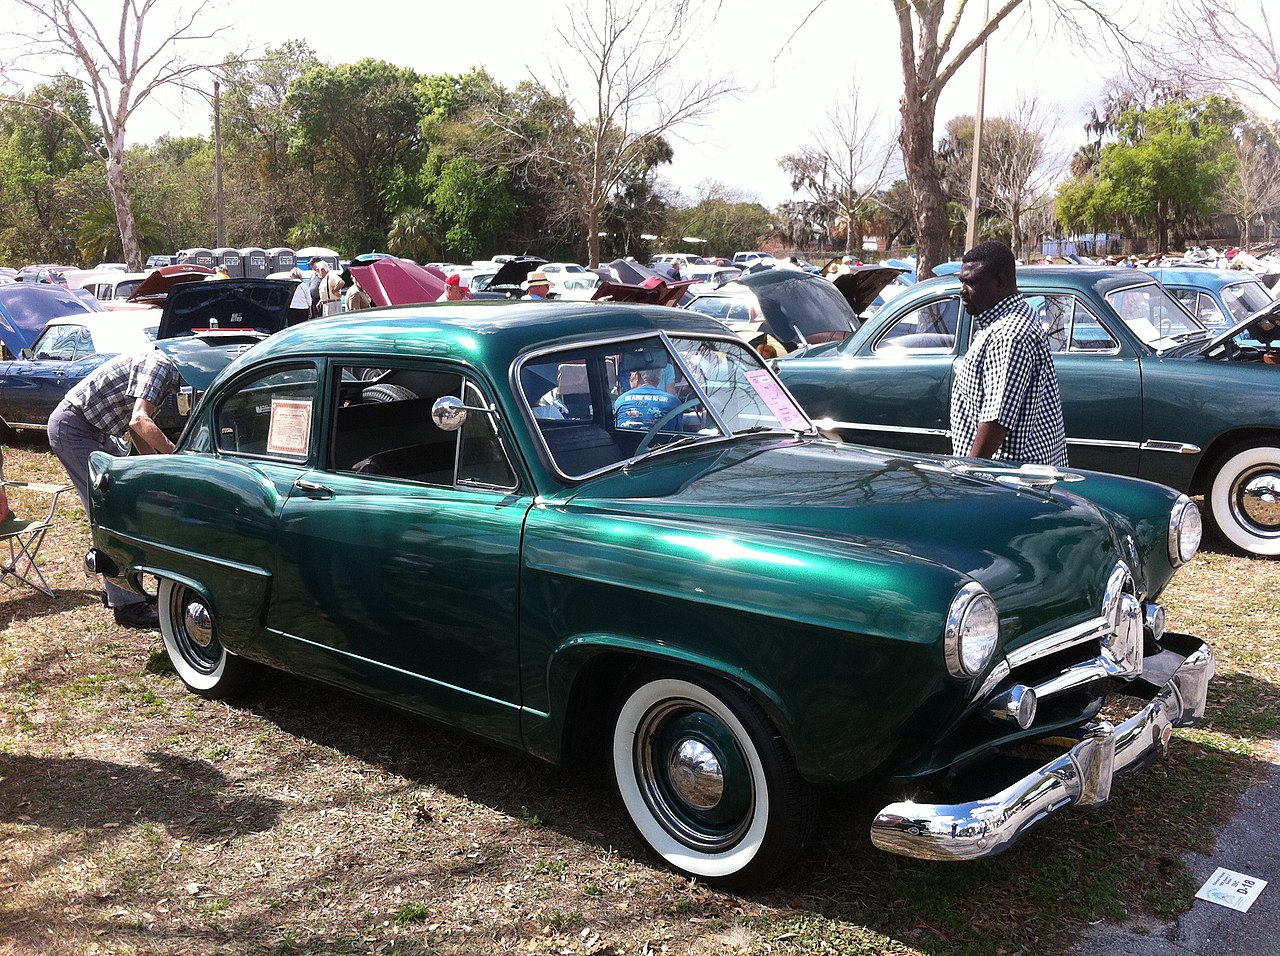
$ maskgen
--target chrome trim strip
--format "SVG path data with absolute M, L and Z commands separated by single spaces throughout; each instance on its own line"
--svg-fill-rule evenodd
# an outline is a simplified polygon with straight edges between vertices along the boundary
M 1189 443 L 1184 443 L 1171 441 L 1149 440 L 1141 444 L 1141 450 L 1159 452 L 1190 455 L 1199 454 L 1203 451 L 1200 446 Z
M 1138 442 L 1114 440 L 1075 438 L 1067 436 L 1067 445 L 1090 447 L 1099 447 L 1137 450 L 1142 447 Z
M 871 840 L 880 849 L 909 857 L 934 860 L 965 860 L 991 856 L 1007 848 L 1038 822 L 1073 804 L 1096 805 L 1107 802 L 1115 774 L 1141 764 L 1149 755 L 1166 753 L 1173 727 L 1187 725 L 1202 715 L 1209 681 L 1214 673 L 1212 650 L 1203 643 L 1181 666 L 1146 707 L 1117 727 L 1105 721 L 1083 727 L 1081 743 L 991 797 L 961 804 L 918 804 L 912 801 L 895 802 L 882 809 L 871 826 Z
M 1006 657 L 1010 667 L 1015 668 L 1092 639 L 1100 638 L 1107 629 L 1106 617 L 1099 616 L 1068 629 L 1049 635 L 1009 652 Z
M 830 418 L 811 419 L 817 428 L 829 430 L 833 428 L 876 432 L 917 434 L 941 437 L 950 437 L 950 431 L 945 429 L 936 429 L 906 426 L 898 426 L 837 421 Z

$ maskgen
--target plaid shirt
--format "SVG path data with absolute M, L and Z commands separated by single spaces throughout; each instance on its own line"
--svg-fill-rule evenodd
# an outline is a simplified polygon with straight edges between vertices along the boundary
M 69 391 L 64 402 L 79 408 L 87 422 L 107 434 L 118 437 L 127 434 L 136 400 L 142 398 L 157 406 L 178 389 L 181 379 L 178 369 L 168 355 L 158 349 L 146 352 L 119 355 L 103 364 Z
M 1009 430 L 994 459 L 1067 466 L 1067 452 L 1060 393 L 1056 373 L 1043 328 L 1023 296 L 1015 293 L 973 318 L 977 331 L 965 356 L 957 362 L 952 392 L 951 425 L 954 455 L 968 456 L 981 423 L 997 421 Z

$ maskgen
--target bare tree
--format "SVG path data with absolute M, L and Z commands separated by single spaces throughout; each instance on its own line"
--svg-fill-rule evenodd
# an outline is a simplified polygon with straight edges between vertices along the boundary
M 1046 138 L 1055 123 L 1035 97 L 1021 99 L 1009 115 L 998 118 L 984 134 L 984 146 L 980 166 L 980 190 L 994 211 L 1010 225 L 1011 248 L 1019 254 L 1025 241 L 1025 219 L 1029 214 L 1050 201 L 1049 188 L 1056 172 L 1046 164 Z
M 220 30 L 200 31 L 196 26 L 216 19 L 204 13 L 213 0 L 201 0 L 181 5 L 175 0 L 120 0 L 119 18 L 107 23 L 78 0 L 12 0 L 12 5 L 29 18 L 31 27 L 10 23 L 24 51 L 9 75 L 22 71 L 42 78 L 66 71 L 86 85 L 104 140 L 95 142 L 90 132 L 51 104 L 35 105 L 69 122 L 88 147 L 103 158 L 106 179 L 118 223 L 124 256 L 131 268 L 141 268 L 142 256 L 124 168 L 127 128 L 134 114 L 158 89 L 181 84 L 194 73 L 210 68 L 210 64 L 186 62 L 182 54 L 190 45 L 212 39 Z M 56 69 L 21 68 L 26 63 L 56 63 Z M 24 100 L 3 97 L 4 101 L 32 105 Z
M 948 209 L 934 150 L 936 113 L 941 93 L 963 65 L 1025 0 L 997 0 L 984 20 L 965 16 L 977 7 L 966 0 L 956 0 L 948 13 L 949 0 L 891 0 L 899 26 L 899 48 L 904 84 L 900 107 L 902 119 L 900 138 L 905 169 L 912 194 L 918 254 L 918 274 L 929 276 L 933 266 L 947 259 Z M 1103 12 L 1103 4 L 1092 0 L 1052 0 L 1046 7 L 1057 28 L 1078 44 L 1091 45 L 1077 18 L 1094 20 L 1122 56 L 1136 42 Z M 962 33 L 962 25 L 977 28 Z
M 827 115 L 825 125 L 812 133 L 813 143 L 799 151 L 782 157 L 778 163 L 791 177 L 793 191 L 805 190 L 831 223 L 842 223 L 845 228 L 845 252 L 861 249 L 862 229 L 874 212 L 877 194 L 885 187 L 896 152 L 893 142 L 894 136 L 878 136 L 879 116 L 876 110 L 864 118 L 856 89 L 852 88 Z
M 1244 135 L 1237 139 L 1234 145 L 1235 174 L 1225 186 L 1222 197 L 1223 209 L 1235 217 L 1241 231 L 1241 248 L 1248 249 L 1251 242 L 1251 227 L 1262 215 L 1280 207 L 1280 157 L 1274 140 L 1263 140 L 1261 135 L 1253 130 L 1246 130 Z M 1276 131 L 1269 130 L 1273 138 Z
M 704 5 L 696 0 L 677 0 L 665 5 L 641 0 L 577 0 L 569 5 L 558 34 L 565 56 L 541 85 L 571 106 L 574 122 L 532 128 L 525 117 L 495 115 L 496 126 L 518 147 L 517 161 L 530 162 L 561 181 L 564 187 L 555 193 L 565 205 L 558 212 L 585 232 L 587 262 L 594 265 L 599 259 L 599 234 L 603 213 L 616 189 L 652 164 L 656 149 L 676 130 L 701 123 L 719 101 L 739 91 L 727 78 L 709 75 L 694 79 L 676 75 L 677 66 L 689 58 L 701 40 Z
M 1163 29 L 1152 48 L 1138 68 L 1145 75 L 1155 77 L 1174 75 L 1195 92 L 1228 95 L 1247 106 L 1250 100 L 1266 103 L 1275 113 L 1280 113 L 1280 33 L 1267 12 L 1277 13 L 1273 0 L 1177 0 L 1159 22 Z

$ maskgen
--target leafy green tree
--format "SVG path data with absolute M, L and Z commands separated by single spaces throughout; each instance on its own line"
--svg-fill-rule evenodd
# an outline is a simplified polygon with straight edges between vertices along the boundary
M 407 202 L 406 191 L 415 180 L 422 160 L 420 76 L 414 71 L 370 58 L 354 64 L 315 68 L 292 82 L 284 106 L 297 116 L 289 149 L 291 156 L 314 174 L 312 217 L 325 226 L 332 240 L 346 251 L 362 251 L 384 246 L 393 214 Z
M 484 249 L 491 248 L 498 231 L 509 221 L 514 212 L 515 202 L 508 189 L 511 173 L 504 167 L 489 172 L 467 157 L 457 157 L 444 165 L 431 198 L 440 224 L 445 228 L 444 241 L 446 252 L 465 260 L 475 259 Z
M 119 261 L 123 253 L 114 207 L 105 197 L 102 202 L 90 209 L 82 219 L 78 236 L 79 251 L 82 261 L 89 264 L 102 261 Z M 143 249 L 159 249 L 163 241 L 164 232 L 160 222 L 148 215 L 135 212 L 139 243 Z
M 286 103 L 289 87 L 303 75 L 323 65 L 305 41 L 289 41 L 252 59 L 241 56 L 230 57 L 222 63 L 222 123 L 224 194 L 227 234 L 245 242 L 269 246 L 281 243 L 292 225 L 309 212 L 311 181 L 288 150 L 296 119 L 295 111 Z
M 199 136 L 169 137 L 165 136 L 148 145 L 131 147 L 127 155 L 129 182 L 135 213 L 140 219 L 140 246 L 143 255 L 174 253 L 177 249 L 210 244 L 215 234 L 214 209 L 214 149 L 210 140 Z M 238 214 L 233 211 L 230 222 L 238 222 Z
M 1180 240 L 1199 218 L 1218 211 L 1221 191 L 1234 170 L 1232 128 L 1244 120 L 1240 109 L 1222 97 L 1211 96 L 1192 100 L 1180 100 L 1145 109 L 1136 108 L 1125 111 L 1118 120 L 1118 141 L 1104 146 L 1099 167 L 1099 176 L 1110 187 L 1092 200 L 1099 213 L 1126 216 L 1153 229 L 1161 249 L 1168 249 L 1172 231 L 1178 231 Z
M 0 255 L 7 261 L 69 262 L 76 258 L 76 221 L 86 207 L 105 193 L 94 190 L 92 179 L 86 181 L 74 175 L 82 169 L 100 167 L 100 157 L 86 147 L 72 126 L 76 121 L 97 132 L 90 121 L 90 109 L 83 85 L 65 73 L 0 106 Z
M 773 232 L 771 214 L 763 205 L 734 195 L 720 183 L 705 183 L 698 187 L 703 196 L 692 206 L 670 211 L 670 233 L 679 236 L 688 235 L 706 239 L 705 252 L 712 255 L 731 256 L 737 251 L 755 249 Z

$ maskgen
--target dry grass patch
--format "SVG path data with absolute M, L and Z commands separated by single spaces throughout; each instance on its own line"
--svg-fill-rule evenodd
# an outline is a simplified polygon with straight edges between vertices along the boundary
M 654 866 L 640 853 L 600 767 L 553 768 L 311 683 L 281 675 L 233 706 L 186 695 L 161 652 L 159 635 L 116 628 L 79 564 L 90 535 L 77 499 L 70 494 L 44 552 L 55 600 L 24 589 L 0 597 L 0 954 L 294 954 L 635 953 L 1051 954 L 1065 951 L 1076 926 L 1094 919 L 1159 918 L 1186 908 L 1194 891 L 1180 858 L 1187 849 L 1208 849 L 1225 792 L 1239 792 L 1254 778 L 1280 712 L 1279 565 L 1210 552 L 1197 559 L 1167 596 L 1171 627 L 1211 639 L 1220 661 L 1207 721 L 1178 736 L 1171 759 L 1117 785 L 1109 806 L 1052 821 L 1001 858 L 972 864 L 938 865 L 892 857 L 871 848 L 867 830 L 872 813 L 898 795 L 890 790 L 827 799 L 817 835 L 796 871 L 777 889 L 745 897 L 714 892 Z M 63 480 L 40 436 L 23 436 L 5 456 L 11 478 Z M 14 495 L 20 513 L 36 507 Z

